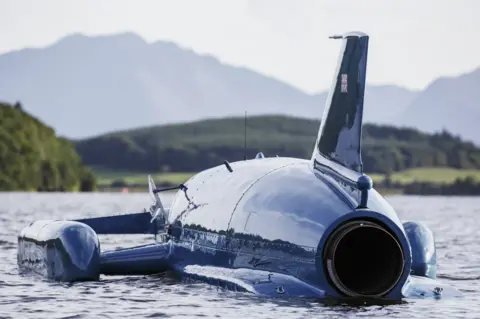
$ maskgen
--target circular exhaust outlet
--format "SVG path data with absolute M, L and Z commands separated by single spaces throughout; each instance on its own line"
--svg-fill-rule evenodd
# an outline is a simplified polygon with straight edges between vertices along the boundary
M 402 276 L 404 265 L 404 257 L 402 247 L 394 236 L 382 226 L 370 221 L 362 220 L 356 220 L 345 223 L 334 231 L 327 242 L 325 252 L 324 259 L 328 277 L 335 287 L 346 296 L 357 297 L 380 297 L 385 295 L 395 286 Z

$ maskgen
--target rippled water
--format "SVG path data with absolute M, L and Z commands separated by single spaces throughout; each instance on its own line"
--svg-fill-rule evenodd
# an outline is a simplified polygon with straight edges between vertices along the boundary
M 100 282 L 67 284 L 51 283 L 32 276 L 19 276 L 16 263 L 16 237 L 20 230 L 33 220 L 73 218 L 138 211 L 151 203 L 148 194 L 62 194 L 0 193 L 0 222 L 2 226 L 0 234 L 0 318 L 147 318 L 164 317 L 185 318 L 199 317 L 216 318 L 336 318 L 365 317 L 426 318 L 480 318 L 480 197 L 476 198 L 392 196 L 388 198 L 403 220 L 409 219 L 425 222 L 436 234 L 439 268 L 438 273 L 440 280 L 448 282 L 463 291 L 465 298 L 453 300 L 431 300 L 409 301 L 398 305 L 372 306 L 327 305 L 310 301 L 260 298 L 243 293 L 228 292 L 203 284 L 184 284 L 169 276 L 127 277 L 102 277 Z M 103 249 L 146 243 L 152 240 L 150 236 L 103 236 L 101 240 Z

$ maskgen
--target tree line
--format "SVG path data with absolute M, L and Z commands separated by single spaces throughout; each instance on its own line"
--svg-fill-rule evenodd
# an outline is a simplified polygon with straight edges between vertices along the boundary
M 155 126 L 111 133 L 91 138 L 71 141 L 56 135 L 54 130 L 23 110 L 21 104 L 0 103 L 0 190 L 67 191 L 94 191 L 97 185 L 96 178 L 88 166 L 95 166 L 107 169 L 144 173 L 169 172 L 196 172 L 223 163 L 224 159 L 230 162 L 253 157 L 261 151 L 267 156 L 286 156 L 309 159 L 314 147 L 319 124 L 318 120 L 281 116 L 257 116 L 249 118 L 245 129 L 244 118 L 227 118 L 206 120 L 189 123 Z M 363 126 L 362 153 L 365 173 L 389 174 L 393 172 L 416 167 L 448 167 L 462 169 L 480 169 L 480 149 L 473 144 L 445 131 L 434 134 L 427 134 L 415 129 L 380 125 L 367 124 Z M 415 182 L 407 185 L 395 185 L 387 179 L 378 186 L 385 188 L 400 188 L 410 194 L 480 194 L 480 185 L 470 177 L 448 185 Z
M 315 144 L 319 124 L 318 120 L 281 116 L 258 116 L 248 119 L 246 129 L 246 148 L 244 130 L 244 118 L 234 118 L 212 119 L 188 123 L 157 126 L 111 133 L 91 138 L 74 141 L 77 150 L 85 164 L 116 170 L 122 170 L 136 172 L 195 172 L 221 164 L 224 160 L 235 161 L 243 159 L 245 155 L 249 158 L 253 158 L 257 152 L 261 151 L 267 156 L 287 156 L 301 158 L 310 158 Z M 480 169 L 480 149 L 473 144 L 445 131 L 434 134 L 427 134 L 415 129 L 381 125 L 366 124 L 363 128 L 362 153 L 365 172 L 386 174 L 395 171 L 418 167 L 447 167 L 463 169 Z
M 23 110 L 22 104 L 18 102 L 13 105 L 8 103 L 0 103 L 0 191 L 17 191 L 22 190 L 29 191 L 90 191 L 96 188 L 96 180 L 91 170 L 84 166 L 72 142 L 64 138 L 57 137 L 54 130 Z

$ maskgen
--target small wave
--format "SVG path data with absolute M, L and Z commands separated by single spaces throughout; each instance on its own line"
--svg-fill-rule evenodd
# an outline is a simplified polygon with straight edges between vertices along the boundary
M 158 313 L 154 313 L 146 316 L 148 318 L 165 318 L 172 317 L 166 314 L 161 312 L 156 312 Z
M 0 240 L 0 248 L 6 250 L 15 249 L 17 247 L 17 243 L 13 243 L 8 241 L 2 240 Z
M 173 273 L 147 276 L 101 276 L 100 281 L 68 283 L 50 281 L 33 273 L 22 273 L 18 268 L 15 254 L 17 233 L 27 224 L 38 217 L 58 219 L 68 218 L 63 211 L 68 209 L 72 216 L 83 216 L 82 212 L 87 210 L 84 205 L 88 202 L 88 211 L 129 211 L 133 207 L 143 207 L 143 196 L 119 194 L 71 195 L 29 195 L 28 202 L 35 215 L 24 208 L 25 197 L 15 199 L 7 210 L 1 207 L 6 201 L 0 193 L 0 221 L 7 221 L 0 239 L 0 318 L 128 318 L 214 318 L 280 318 L 284 319 L 309 318 L 350 318 L 354 317 L 371 318 L 377 317 L 384 318 L 455 318 L 478 317 L 480 288 L 480 247 L 477 236 L 472 235 L 477 215 L 468 203 L 461 199 L 456 200 L 454 205 L 447 201 L 449 206 L 445 213 L 439 212 L 442 205 L 433 206 L 438 199 L 397 197 L 393 199 L 401 208 L 407 203 L 412 219 L 427 220 L 437 237 L 438 260 L 441 273 L 437 276 L 457 287 L 466 297 L 461 300 L 440 302 L 436 300 L 406 300 L 384 303 L 377 300 L 316 300 L 300 298 L 266 298 L 243 292 L 233 292 L 198 282 L 184 281 Z M 113 249 L 117 246 L 144 244 L 145 239 L 135 236 L 116 236 L 105 235 L 101 238 L 102 250 Z M 458 213 L 455 222 L 451 223 L 452 209 Z M 424 207 L 430 207 L 431 214 L 426 217 Z M 479 197 L 474 207 L 480 207 Z M 48 210 L 48 216 L 42 213 Z M 457 244 L 452 244 L 455 237 Z M 70 208 L 63 206 L 72 204 Z
M 480 275 L 472 276 L 464 276 L 446 275 L 438 275 L 437 278 L 440 278 L 455 281 L 465 281 L 474 280 L 478 280 L 480 279 Z

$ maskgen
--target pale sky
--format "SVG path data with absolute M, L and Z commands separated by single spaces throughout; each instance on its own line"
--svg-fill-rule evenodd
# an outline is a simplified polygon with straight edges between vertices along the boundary
M 370 41 L 367 82 L 377 84 L 395 84 L 419 90 L 439 76 L 449 76 L 467 72 L 480 67 L 480 0 L 255 0 L 40 0 L 0 0 L 0 53 L 27 47 L 41 47 L 46 46 L 71 33 L 82 33 L 88 35 L 110 34 L 128 31 L 136 33 L 149 42 L 160 40 L 169 40 L 200 53 L 207 53 L 215 56 L 225 63 L 246 67 L 287 82 L 309 93 L 325 90 L 329 87 L 338 52 L 338 41 L 328 40 L 329 35 L 355 30 L 366 32 L 371 36 Z

